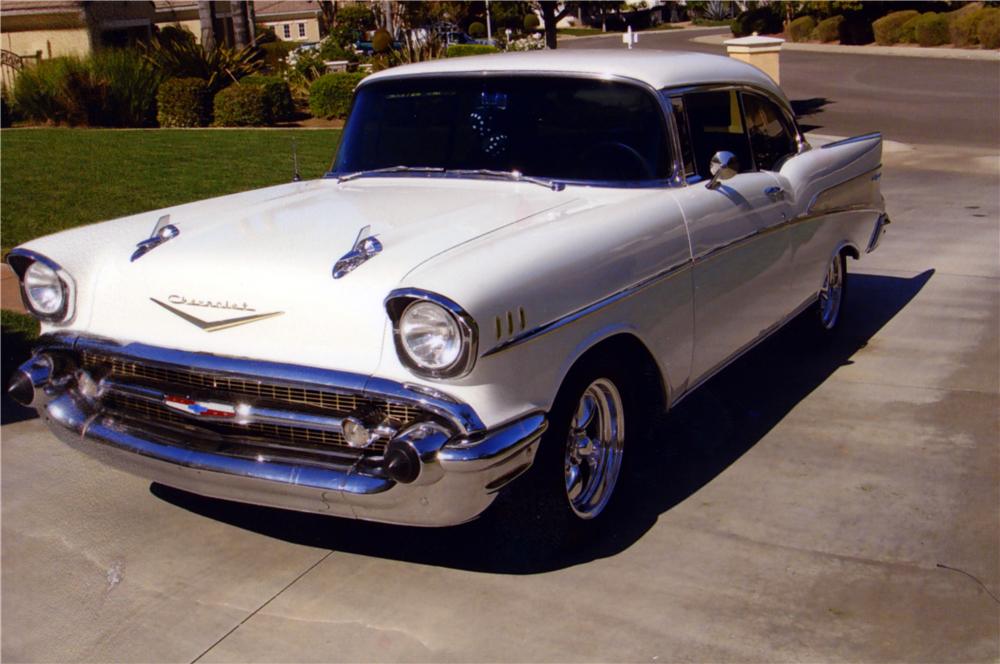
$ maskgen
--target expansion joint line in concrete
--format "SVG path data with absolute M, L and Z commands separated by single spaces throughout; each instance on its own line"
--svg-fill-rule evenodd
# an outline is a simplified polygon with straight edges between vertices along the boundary
M 332 555 L 333 550 L 327 552 L 324 556 L 297 576 L 286 585 L 255 609 L 199 655 L 191 661 L 191 664 L 195 664 L 218 645 L 232 634 L 240 627 L 262 610 L 274 600 Z

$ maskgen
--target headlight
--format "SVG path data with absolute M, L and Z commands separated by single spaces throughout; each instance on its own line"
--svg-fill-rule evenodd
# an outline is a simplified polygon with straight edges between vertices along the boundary
M 61 322 L 72 318 L 74 301 L 73 282 L 69 275 L 57 264 L 45 257 L 31 251 L 20 249 L 14 249 L 7 260 L 19 278 L 23 300 L 30 313 L 42 320 L 52 322 Z
M 24 273 L 23 283 L 26 296 L 31 309 L 44 316 L 53 316 L 57 314 L 64 308 L 66 294 L 58 275 L 51 267 L 39 262 L 33 262 Z
M 476 358 L 478 329 L 471 317 L 455 303 L 437 294 L 411 289 L 403 289 L 392 293 L 386 301 L 386 307 L 393 324 L 394 340 L 400 360 L 416 374 L 436 378 L 447 378 L 465 375 L 471 370 Z
M 404 349 L 411 359 L 422 368 L 439 371 L 453 365 L 459 357 L 461 350 L 461 340 L 458 325 L 450 313 L 438 305 L 423 301 L 416 301 L 405 308 L 399 323 L 400 336 Z

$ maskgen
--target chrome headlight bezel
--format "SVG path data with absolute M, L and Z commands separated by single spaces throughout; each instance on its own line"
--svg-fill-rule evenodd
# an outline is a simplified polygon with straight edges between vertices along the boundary
M 52 323 L 64 323 L 72 320 L 75 314 L 75 301 L 76 289 L 75 282 L 69 273 L 57 263 L 46 256 L 30 250 L 14 248 L 7 257 L 8 263 L 18 278 L 22 302 L 29 313 L 39 320 Z M 62 304 L 55 312 L 44 312 L 37 309 L 25 286 L 25 276 L 29 268 L 36 263 L 44 266 L 52 271 L 56 275 L 62 294 Z
M 478 351 L 478 327 L 473 318 L 461 307 L 453 301 L 439 294 L 418 289 L 400 289 L 391 292 L 384 302 L 393 327 L 393 337 L 397 355 L 402 363 L 415 374 L 423 377 L 440 379 L 461 377 L 470 373 L 475 364 Z M 456 359 L 446 367 L 434 368 L 423 365 L 409 351 L 400 331 L 400 323 L 404 313 L 410 306 L 419 302 L 426 302 L 437 306 L 448 315 L 457 327 L 460 340 L 460 348 Z

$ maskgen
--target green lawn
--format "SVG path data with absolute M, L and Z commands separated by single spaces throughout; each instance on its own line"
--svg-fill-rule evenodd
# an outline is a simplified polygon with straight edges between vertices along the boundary
M 296 138 L 301 174 L 306 179 L 318 177 L 329 168 L 340 136 L 340 130 L 186 130 L 4 129 L 0 134 L 0 172 L 2 248 L 3 252 L 30 239 L 68 228 L 186 202 L 290 181 L 292 173 L 291 138 Z

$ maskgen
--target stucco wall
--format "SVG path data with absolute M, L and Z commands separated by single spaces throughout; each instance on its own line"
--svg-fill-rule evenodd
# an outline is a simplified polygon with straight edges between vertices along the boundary
M 11 51 L 19 55 L 34 55 L 37 51 L 41 51 L 44 58 L 72 55 L 87 55 L 91 50 L 91 40 L 89 31 L 85 28 L 72 28 L 74 29 L 44 30 L 37 30 L 0 33 L 0 42 L 5 50 Z

